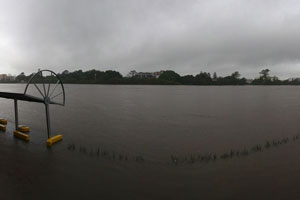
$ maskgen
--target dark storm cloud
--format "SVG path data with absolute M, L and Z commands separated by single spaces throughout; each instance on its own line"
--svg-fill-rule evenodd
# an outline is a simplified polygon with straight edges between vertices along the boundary
M 50 68 L 57 71 L 94 68 L 103 70 L 108 69 L 115 69 L 125 74 L 130 70 L 149 71 L 164 69 L 172 69 L 182 74 L 195 73 L 202 71 L 216 71 L 226 75 L 236 70 L 247 76 L 255 76 L 260 69 L 268 67 L 277 75 L 284 77 L 289 76 L 300 76 L 300 25 L 300 2 L 295 0 L 269 0 L 261 1 L 257 0 L 247 1 L 237 0 L 211 1 L 181 1 L 167 0 L 155 1 L 137 0 L 116 1 L 110 0 L 104 1 L 65 0 L 39 1 L 26 0 L 28 1 L 1 1 L 0 14 L 0 72 L 11 72 L 16 73 L 21 71 L 30 72 L 34 71 L 38 68 Z

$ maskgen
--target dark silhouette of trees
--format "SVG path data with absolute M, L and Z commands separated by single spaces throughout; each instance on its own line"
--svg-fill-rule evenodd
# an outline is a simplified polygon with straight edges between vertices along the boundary
M 231 79 L 237 80 L 235 79 L 239 79 L 240 75 L 241 76 L 239 72 L 237 71 L 233 73 L 232 73 L 231 77 L 233 78 Z
M 300 79 L 286 80 L 281 81 L 275 76 L 270 76 L 270 69 L 264 69 L 259 72 L 260 77 L 255 79 L 248 84 L 246 78 L 241 78 L 241 74 L 237 71 L 228 76 L 223 77 L 218 75 L 215 71 L 212 77 L 210 73 L 205 72 L 201 72 L 195 76 L 191 75 L 187 75 L 181 76 L 174 71 L 170 70 L 165 71 L 157 78 L 153 77 L 142 78 L 144 77 L 123 77 L 119 72 L 111 70 L 103 71 L 93 69 L 86 71 L 78 70 L 71 72 L 65 70 L 59 75 L 64 83 L 94 84 L 136 84 L 159 85 L 174 85 L 178 84 L 185 85 L 245 85 L 250 84 L 255 85 L 300 85 Z M 15 81 L 10 82 L 27 82 L 31 76 L 31 75 L 26 76 L 23 72 L 17 76 Z M 46 81 L 51 80 L 50 77 L 46 77 Z
M 16 81 L 21 82 L 22 82 L 26 81 L 26 77 L 24 72 L 20 73 L 16 78 Z
M 236 72 L 233 73 L 229 76 L 222 77 L 218 77 L 216 83 L 218 85 L 243 85 L 247 84 L 247 82 L 245 78 L 240 78 L 240 73 L 236 71 Z
M 180 79 L 181 79 L 180 75 L 173 71 L 169 70 L 165 71 L 159 76 L 159 79 L 169 82 L 171 84 L 180 84 Z
M 198 85 L 211 85 L 212 83 L 212 79 L 210 74 L 211 73 L 201 72 L 195 76 L 195 83 Z
M 180 82 L 182 84 L 188 85 L 192 85 L 196 84 L 195 81 L 195 77 L 192 75 L 184 75 L 186 76 L 182 76 Z
M 62 79 L 65 83 L 89 83 L 108 84 L 116 84 L 121 83 L 122 76 L 119 72 L 111 70 L 105 71 L 105 72 L 92 69 L 94 70 L 91 70 L 84 72 L 82 70 L 78 70 L 73 72 L 69 72 L 66 70 L 61 74 L 59 74 Z
M 215 71 L 213 74 L 213 78 L 211 78 L 215 81 L 216 81 L 218 77 L 217 78 L 217 73 Z
M 267 80 L 269 78 L 269 74 L 270 70 L 268 69 L 264 69 L 260 72 L 258 73 L 262 76 L 259 77 L 264 80 Z
M 257 85 L 280 85 L 285 84 L 285 83 L 279 80 L 278 77 L 275 76 L 271 77 L 269 73 L 270 73 L 270 70 L 268 69 L 263 69 L 260 73 L 259 71 L 260 77 L 254 80 L 253 80 L 252 84 Z

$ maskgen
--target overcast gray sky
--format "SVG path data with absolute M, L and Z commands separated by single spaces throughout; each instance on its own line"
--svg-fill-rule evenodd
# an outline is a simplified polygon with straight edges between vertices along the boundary
M 269 68 L 273 74 L 283 78 L 300 76 L 300 0 L 294 0 L 159 0 L 88 0 L 0 0 L 0 73 L 8 73 L 17 74 L 21 72 L 31 73 L 39 68 L 49 68 L 58 72 L 67 69 L 71 71 L 79 69 L 87 70 L 95 68 L 101 70 L 111 69 L 120 71 L 124 75 L 129 71 L 134 69 L 138 71 L 154 71 L 162 69 L 169 69 L 174 70 L 181 74 L 196 74 L 201 71 L 216 72 L 221 75 L 225 75 L 237 70 L 245 77 L 255 77 L 262 68 Z

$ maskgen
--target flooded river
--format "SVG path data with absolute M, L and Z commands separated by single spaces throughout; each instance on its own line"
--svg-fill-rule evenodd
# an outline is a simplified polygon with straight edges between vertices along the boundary
M 14 127 L 14 115 L 13 100 L 0 99 L 0 117 L 8 119 L 7 132 L 0 132 L 0 198 L 5 199 L 181 199 L 300 199 L 300 141 L 298 137 L 300 130 L 300 87 L 292 86 L 176 86 L 135 86 L 103 85 L 65 85 L 66 93 L 66 107 L 51 106 L 52 135 L 63 134 L 64 140 L 47 150 L 45 143 L 47 138 L 46 130 L 45 111 L 43 104 L 19 102 L 19 122 L 31 127 L 31 141 L 27 143 L 15 139 L 12 135 Z M 0 84 L 0 91 L 15 92 L 23 92 L 25 84 Z

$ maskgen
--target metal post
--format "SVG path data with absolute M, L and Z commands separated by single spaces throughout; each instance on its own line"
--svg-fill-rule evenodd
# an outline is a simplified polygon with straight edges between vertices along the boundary
M 51 133 L 50 120 L 50 119 L 49 104 L 45 104 L 46 114 L 47 129 L 48 138 L 50 138 Z
M 18 119 L 18 104 L 17 99 L 14 99 L 14 103 L 15 113 L 15 127 L 17 131 L 18 129 L 19 122 Z

